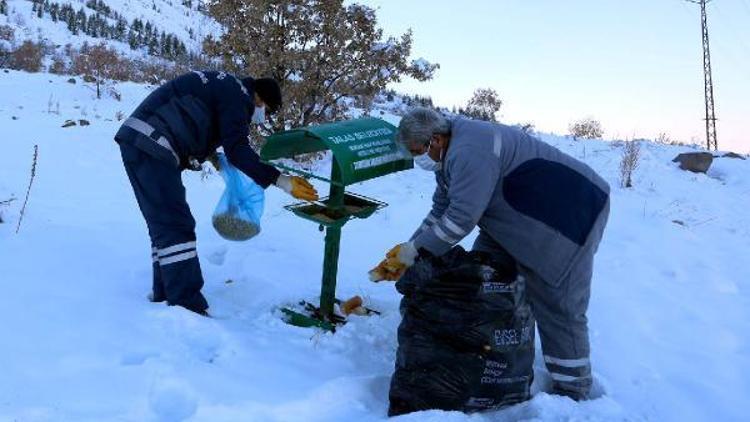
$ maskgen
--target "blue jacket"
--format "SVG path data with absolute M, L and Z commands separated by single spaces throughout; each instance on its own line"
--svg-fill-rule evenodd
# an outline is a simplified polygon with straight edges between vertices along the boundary
M 280 174 L 274 167 L 264 164 L 248 143 L 249 125 L 254 109 L 254 88 L 252 78 L 244 83 L 234 76 L 225 72 L 205 71 L 194 71 L 178 77 L 155 90 L 145 99 L 125 122 L 115 136 L 116 142 L 128 142 L 156 157 L 173 163 L 181 169 L 192 167 L 191 160 L 202 162 L 221 145 L 230 163 L 239 169 L 264 188 L 275 182 Z

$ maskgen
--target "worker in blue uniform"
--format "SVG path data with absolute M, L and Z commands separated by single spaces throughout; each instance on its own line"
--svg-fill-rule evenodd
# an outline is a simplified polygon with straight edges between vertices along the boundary
M 317 200 L 318 196 L 313 186 L 301 177 L 284 175 L 272 166 L 262 163 L 248 142 L 249 125 L 264 123 L 266 110 L 271 115 L 283 105 L 279 84 L 271 78 L 239 78 L 226 72 L 208 71 L 193 71 L 168 82 L 153 91 L 124 122 L 114 138 L 120 147 L 125 168 L 140 208 L 146 221 L 151 241 L 153 265 L 153 286 L 148 300 L 181 306 L 199 314 L 207 315 L 208 304 L 201 291 L 203 279 L 196 248 L 195 221 L 190 211 L 180 173 L 186 169 L 199 170 L 200 165 L 221 146 L 229 162 L 264 188 L 273 184 L 298 199 Z

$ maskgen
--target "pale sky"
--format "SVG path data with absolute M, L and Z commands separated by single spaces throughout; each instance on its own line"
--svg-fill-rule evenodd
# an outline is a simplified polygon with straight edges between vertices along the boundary
M 408 80 L 394 86 L 398 91 L 429 96 L 439 105 L 448 107 L 464 105 L 475 89 L 489 87 L 498 91 L 505 104 L 499 116 L 506 123 L 533 122 L 538 130 L 566 134 L 570 121 L 589 116 L 599 119 L 609 138 L 653 138 L 664 131 L 673 139 L 705 145 L 702 47 L 699 5 L 680 0 L 368 0 L 358 0 L 378 10 L 378 20 L 386 35 L 398 35 L 410 28 L 414 31 L 413 58 L 423 57 L 442 66 L 434 79 L 425 83 Z M 750 152 L 750 0 L 713 0 L 707 7 L 715 96 L 719 149 Z

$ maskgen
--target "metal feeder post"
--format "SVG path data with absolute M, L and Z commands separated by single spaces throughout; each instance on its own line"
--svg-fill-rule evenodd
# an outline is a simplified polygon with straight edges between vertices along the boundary
M 329 320 L 333 314 L 340 247 L 342 226 L 333 226 L 326 228 L 323 270 L 320 301 L 320 312 L 322 317 Z M 330 207 L 334 214 L 344 211 L 344 196 L 345 188 L 336 184 L 331 184 L 327 206 Z M 332 180 L 340 180 L 341 177 L 338 165 L 335 161 L 332 164 Z

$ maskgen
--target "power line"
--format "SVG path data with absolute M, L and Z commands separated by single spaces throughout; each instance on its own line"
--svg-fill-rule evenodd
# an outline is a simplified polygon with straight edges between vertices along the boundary
M 716 120 L 714 106 L 714 92 L 712 78 L 710 55 L 709 37 L 707 21 L 706 4 L 712 0 L 686 0 L 686 1 L 701 5 L 702 40 L 703 48 L 704 82 L 706 137 L 707 149 L 718 150 L 718 144 L 716 132 Z
M 719 16 L 724 23 L 722 26 L 726 28 L 732 35 L 735 39 L 733 44 L 738 46 L 745 51 L 742 53 L 750 55 L 750 46 L 746 43 L 745 39 L 739 31 L 737 31 L 732 20 L 723 13 L 718 6 L 713 7 L 713 9 Z

